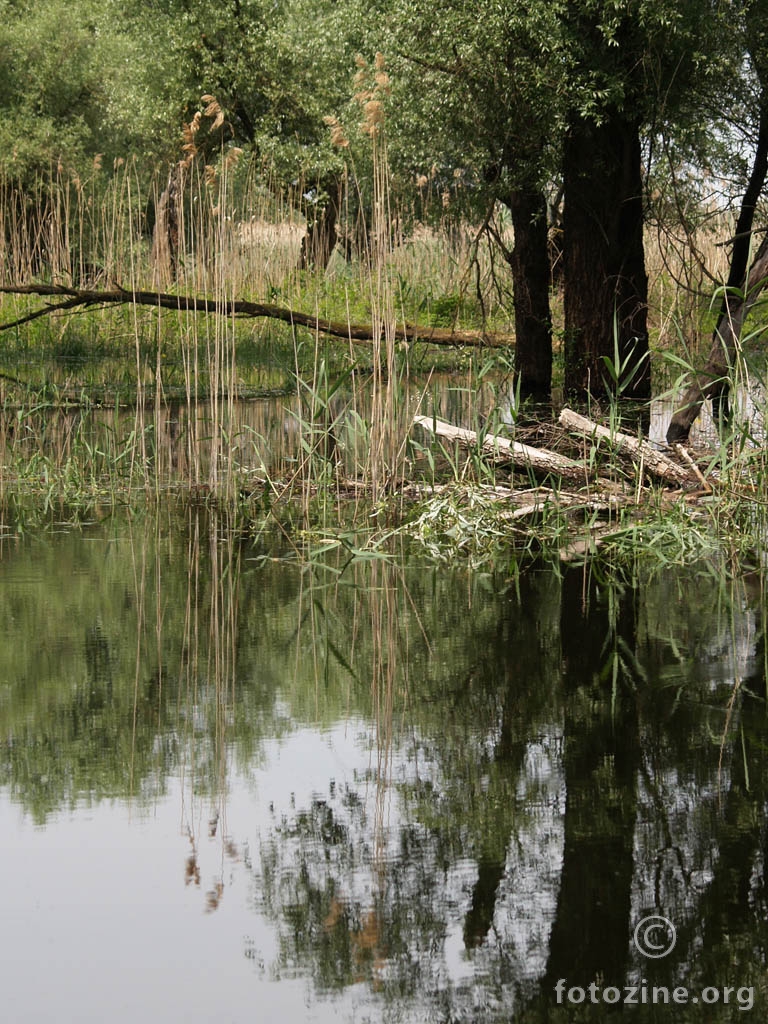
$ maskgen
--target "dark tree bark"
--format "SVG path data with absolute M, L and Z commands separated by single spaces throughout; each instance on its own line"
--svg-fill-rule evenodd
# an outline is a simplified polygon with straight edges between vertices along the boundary
M 616 657 L 620 649 L 636 650 L 635 602 L 633 590 L 617 596 L 620 610 L 612 622 L 607 602 L 601 601 L 597 582 L 590 580 L 588 600 L 591 605 L 588 616 L 584 615 L 584 582 L 581 572 L 568 572 L 563 581 L 561 632 L 566 694 L 571 702 L 566 714 L 563 757 L 566 785 L 563 863 L 556 915 L 550 938 L 549 955 L 542 991 L 550 996 L 558 980 L 584 987 L 597 980 L 604 986 L 621 986 L 625 978 L 628 954 L 637 802 L 637 779 L 641 753 L 638 711 L 631 681 L 620 675 L 616 694 L 610 694 L 610 672 L 599 671 L 607 655 Z
M 564 150 L 564 241 L 565 391 L 579 395 L 617 392 L 629 397 L 644 398 L 650 397 L 650 367 L 648 359 L 647 312 L 647 281 L 644 256 L 641 152 L 639 122 L 615 114 L 599 124 L 575 117 L 566 135 Z M 606 360 L 615 367 L 619 381 L 614 381 Z
M 733 364 L 744 318 L 763 286 L 768 267 L 765 260 L 766 250 L 765 237 L 754 258 L 752 272 L 747 277 L 752 241 L 752 229 L 757 202 L 763 189 L 768 173 L 768 96 L 762 95 L 758 137 L 750 180 L 744 195 L 736 228 L 728 279 L 708 359 L 706 364 L 684 396 L 680 407 L 674 414 L 666 431 L 668 444 L 687 442 L 691 428 L 707 398 L 712 401 L 715 419 L 728 422 L 730 411 L 728 401 L 730 387 L 729 370 Z
M 515 366 L 521 397 L 549 400 L 551 393 L 552 353 L 552 333 L 549 292 L 551 275 L 549 257 L 546 200 L 541 190 L 513 190 L 503 201 L 511 213 L 514 231 L 514 246 L 511 252 L 504 252 L 512 273 L 516 344 L 515 353 Z

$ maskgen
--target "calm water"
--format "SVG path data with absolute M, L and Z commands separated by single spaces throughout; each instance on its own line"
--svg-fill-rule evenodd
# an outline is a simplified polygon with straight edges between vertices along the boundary
M 255 544 L 202 511 L 180 520 L 113 521 L 90 527 L 3 540 L 0 552 L 0 989 L 5 1019 L 16 1022 L 477 1021 L 605 1020 L 631 1010 L 614 1001 L 636 987 L 638 1020 L 741 1020 L 765 1013 L 768 882 L 766 867 L 768 773 L 762 601 L 758 579 L 725 585 L 713 564 L 617 586 L 593 571 L 528 571 L 515 586 L 498 578 L 406 561 L 301 565 L 266 538 Z M 666 957 L 643 958 L 632 938 L 639 921 L 656 913 L 676 927 L 676 946 Z M 652 1005 L 652 987 L 679 995 L 676 1003 Z M 660 930 L 646 933 L 654 948 L 665 938 Z
M 154 390 L 147 390 L 143 407 L 114 405 L 114 392 L 105 408 L 73 405 L 54 409 L 43 403 L 23 410 L 11 403 L 0 407 L 0 485 L 13 487 L 20 474 L 28 479 L 30 464 L 38 468 L 31 478 L 44 476 L 45 467 L 38 465 L 41 453 L 59 474 L 76 465 L 84 465 L 86 475 L 120 476 L 137 463 L 145 466 L 147 480 L 160 487 L 208 483 L 213 469 L 220 483 L 234 467 L 243 483 L 262 481 L 265 474 L 282 482 L 304 472 L 310 456 L 316 460 L 328 457 L 327 431 L 331 429 L 341 467 L 349 477 L 362 476 L 370 460 L 370 423 L 373 417 L 371 375 L 362 374 L 333 392 L 327 403 L 313 400 L 308 383 L 300 396 L 294 394 L 228 401 L 223 398 L 164 399 L 156 403 Z M 453 374 L 417 375 L 403 383 L 397 416 L 404 435 L 408 433 L 415 413 L 431 413 L 462 426 L 475 426 L 495 409 L 500 420 L 512 421 L 513 390 L 507 377 L 478 384 L 471 370 Z M 392 389 L 400 395 L 399 384 Z
M 238 473 L 238 485 L 261 487 L 265 475 L 282 482 L 306 475 L 310 461 L 315 459 L 310 475 L 318 474 L 318 462 L 333 455 L 348 478 L 365 477 L 370 459 L 370 435 L 365 424 L 373 420 L 370 377 L 363 376 L 334 392 L 326 407 L 303 394 L 240 400 L 167 400 L 155 405 L 150 391 L 144 409 L 120 407 L 51 409 L 45 405 L 22 414 L 13 404 L 0 410 L 0 485 L 13 487 L 17 479 L 43 479 L 46 469 L 38 464 L 41 452 L 59 475 L 119 477 L 137 464 L 144 466 L 144 480 L 159 488 L 207 484 L 215 476 L 220 485 L 234 467 Z M 404 397 L 398 404 L 399 430 L 406 437 L 415 414 L 433 415 L 470 429 L 487 424 L 490 430 L 514 423 L 514 388 L 507 377 L 496 375 L 479 384 L 471 371 L 425 377 L 416 375 L 403 385 Z M 764 417 L 765 395 L 758 383 L 750 390 L 740 389 L 735 401 L 740 432 L 756 445 L 765 435 Z M 641 428 L 654 443 L 663 444 L 675 403 L 669 396 L 652 401 L 647 417 L 641 417 Z M 691 431 L 691 444 L 698 449 L 718 450 L 717 432 L 708 403 Z M 626 413 L 623 428 L 633 435 L 637 429 L 637 414 Z M 553 408 L 539 408 L 538 417 L 545 422 L 553 415 Z M 403 450 L 413 463 L 421 457 L 407 445 Z M 327 428 L 331 427 L 334 449 L 328 450 Z M 530 413 L 527 409 L 521 426 L 530 425 Z M 414 440 L 424 442 L 424 435 L 417 429 Z M 600 421 L 600 407 L 590 411 Z

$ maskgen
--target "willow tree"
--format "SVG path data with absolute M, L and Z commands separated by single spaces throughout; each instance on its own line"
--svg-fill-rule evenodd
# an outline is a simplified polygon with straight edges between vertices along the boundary
M 399 167 L 415 176 L 430 166 L 448 195 L 453 175 L 463 182 L 464 215 L 481 224 L 501 252 L 511 278 L 515 329 L 515 371 L 521 395 L 548 399 L 551 390 L 552 360 L 551 274 L 548 254 L 547 187 L 557 169 L 558 92 L 549 88 L 546 64 L 541 58 L 540 37 L 557 35 L 557 20 L 548 4 L 537 4 L 535 13 L 523 7 L 495 5 L 484 0 L 472 7 L 460 0 L 446 0 L 435 19 L 434 6 L 419 0 L 394 0 L 389 10 L 389 37 L 379 44 L 393 55 L 394 135 L 390 150 Z M 514 240 L 511 245 L 496 225 L 494 207 L 501 206 L 513 225 Z
M 693 0 L 581 0 L 563 5 L 564 72 L 571 78 L 563 153 L 565 208 L 564 235 L 565 389 L 575 392 L 614 390 L 640 398 L 651 394 L 647 321 L 648 289 L 643 239 L 644 220 L 644 142 L 660 131 L 675 131 L 676 112 L 682 100 L 699 90 L 720 59 L 716 38 L 724 26 L 715 7 Z
M 564 191 L 564 244 L 565 386 L 572 393 L 616 392 L 641 398 L 651 394 L 647 317 L 648 289 L 643 239 L 645 174 L 644 152 L 657 133 L 677 131 L 676 116 L 683 102 L 690 115 L 692 100 L 718 68 L 718 82 L 726 92 L 740 74 L 726 33 L 728 13 L 698 0 L 532 0 L 524 5 L 504 6 L 481 0 L 470 8 L 459 0 L 441 6 L 439 20 L 422 0 L 394 0 L 399 50 L 412 65 L 414 90 L 426 91 L 417 123 L 428 140 L 447 136 L 477 173 L 479 189 L 510 208 L 516 241 L 509 257 L 515 296 L 517 363 L 523 391 L 548 390 L 550 338 L 544 190 L 551 179 L 561 177 Z M 731 83 L 720 71 L 730 62 Z
M 744 321 L 766 285 L 768 262 L 768 236 L 764 235 L 758 246 L 754 237 L 754 227 L 768 176 L 768 2 L 764 0 L 746 0 L 731 18 L 731 38 L 742 68 L 737 86 L 724 101 L 722 96 L 713 97 L 716 110 L 724 112 L 732 128 L 723 135 L 731 145 L 731 152 L 726 152 L 728 171 L 739 165 L 740 150 L 751 154 L 750 170 L 734 183 L 743 188 L 730 247 L 729 273 L 720 298 L 718 316 L 706 365 L 696 374 L 668 425 L 667 440 L 670 444 L 687 441 L 692 426 L 706 400 L 711 400 L 716 421 L 726 425 L 730 418 L 729 396 L 731 371 L 737 356 Z
M 0 249 L 0 274 L 17 279 L 30 272 L 75 271 L 84 254 L 76 251 L 83 238 L 63 238 L 55 211 L 73 200 L 74 193 L 110 173 L 114 160 L 142 138 L 146 146 L 146 104 L 132 102 L 130 111 L 115 100 L 121 78 L 136 57 L 137 43 L 111 25 L 106 0 L 41 0 L 33 6 L 0 0 Z
M 268 170 L 270 185 L 306 216 L 307 230 L 302 249 L 302 265 L 324 269 L 336 244 L 343 162 L 332 143 L 323 117 L 337 111 L 349 101 L 355 54 L 359 48 L 360 27 L 349 14 L 349 3 L 336 4 L 333 0 L 282 0 L 273 4 L 260 0 L 225 0 L 216 6 L 197 0 L 157 0 L 150 6 L 137 0 L 121 5 L 120 17 L 145 36 L 162 75 L 167 123 L 174 142 L 167 158 L 177 159 L 180 126 L 190 120 L 205 94 L 214 96 L 223 113 L 226 139 L 246 149 Z

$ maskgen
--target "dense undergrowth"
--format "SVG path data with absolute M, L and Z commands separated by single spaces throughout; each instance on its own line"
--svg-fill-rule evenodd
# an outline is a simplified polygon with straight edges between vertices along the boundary
M 703 485 L 678 492 L 649 480 L 642 465 L 627 465 L 605 441 L 576 439 L 552 428 L 556 408 L 528 408 L 515 393 L 512 349 L 449 349 L 395 340 L 394 325 L 405 321 L 454 328 L 486 328 L 512 335 L 512 300 L 491 248 L 472 229 L 429 229 L 391 213 L 384 141 L 374 136 L 373 218 L 361 251 L 336 250 L 325 270 L 300 269 L 301 227 L 257 182 L 243 191 L 220 165 L 217 180 L 189 180 L 173 267 L 159 260 L 127 177 L 99 196 L 60 179 L 51 184 L 57 202 L 46 205 L 44 245 L 21 229 L 3 232 L 5 280 L 173 290 L 181 294 L 267 301 L 349 323 L 366 321 L 377 327 L 379 341 L 362 345 L 279 323 L 128 306 L 53 311 L 6 329 L 0 354 L 0 497 L 5 533 L 49 522 L 97 520 L 121 505 L 136 514 L 195 502 L 227 509 L 246 534 L 275 529 L 291 550 L 305 557 L 337 547 L 356 557 L 380 557 L 404 537 L 430 559 L 516 566 L 529 559 L 575 560 L 599 550 L 619 556 L 641 552 L 660 563 L 693 560 L 716 550 L 740 565 L 761 565 L 768 494 L 762 432 L 763 387 L 745 357 L 731 371 L 742 403 L 727 431 L 706 434 L 694 456 Z M 654 373 L 658 390 L 676 394 L 701 355 L 712 315 L 708 304 L 676 288 L 672 258 L 659 243 L 649 257 L 654 305 Z M 584 465 L 583 483 L 568 482 L 489 461 L 478 443 L 458 447 L 427 436 L 412 424 L 416 414 L 437 417 L 476 431 L 557 447 Z M 613 430 L 648 433 L 649 410 L 629 410 L 618 397 L 611 405 L 584 410 Z M 23 320 L 42 307 L 41 299 L 5 295 L 0 303 L 0 324 Z M 758 308 L 743 347 L 754 350 L 761 328 Z M 613 487 L 613 501 L 605 500 L 605 481 Z

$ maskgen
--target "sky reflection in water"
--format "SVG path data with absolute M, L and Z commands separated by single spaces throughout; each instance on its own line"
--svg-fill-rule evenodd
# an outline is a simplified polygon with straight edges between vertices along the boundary
M 650 977 L 660 984 L 753 985 L 761 998 L 766 927 L 763 638 L 758 580 L 725 585 L 708 566 L 619 586 L 590 573 L 524 573 L 517 591 L 495 579 L 421 566 L 362 564 L 339 576 L 271 560 L 201 512 L 167 530 L 125 522 L 21 540 L 5 546 L 0 580 L 0 686 L 3 999 L 13 1021 L 248 1020 L 557 1020 L 553 982 L 623 984 Z M 630 942 L 634 923 L 647 912 L 664 912 L 678 927 L 678 947 L 663 964 L 644 962 Z M 668 1011 L 678 1019 L 730 1020 L 735 1007 L 702 1007 Z M 611 1010 L 598 1005 L 594 1019 L 610 1019 Z

